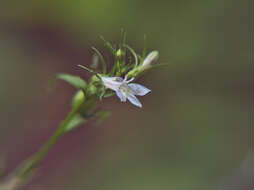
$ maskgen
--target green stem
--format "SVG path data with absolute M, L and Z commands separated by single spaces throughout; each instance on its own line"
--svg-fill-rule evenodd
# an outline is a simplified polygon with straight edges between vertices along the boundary
M 28 174 L 34 169 L 36 168 L 41 161 L 47 154 L 52 147 L 56 142 L 65 132 L 65 130 L 68 124 L 76 114 L 79 108 L 80 107 L 77 107 L 70 112 L 66 118 L 61 124 L 55 132 L 51 137 L 33 157 L 27 161 L 27 165 L 28 164 L 19 175 L 22 177 L 27 175 Z
M 3 190 L 13 190 L 17 189 L 24 184 L 30 179 L 30 176 L 34 170 L 35 170 L 42 160 L 60 137 L 66 132 L 66 128 L 69 123 L 77 113 L 79 111 L 81 104 L 80 105 L 73 108 L 66 118 L 60 125 L 55 132 L 47 142 L 43 145 L 41 149 L 30 158 L 26 160 L 25 161 L 21 166 L 22 167 L 18 167 L 10 177 L 4 184 L 0 184 L 0 189 Z
M 19 188 L 28 182 L 32 176 L 33 173 L 36 169 L 40 163 L 48 153 L 49 151 L 61 136 L 65 134 L 67 130 L 67 128 L 69 124 L 75 116 L 80 110 L 82 108 L 84 108 L 84 102 L 83 102 L 78 105 L 74 106 L 67 116 L 65 120 L 62 121 L 62 122 L 55 132 L 45 144 L 31 157 L 24 161 L 25 162 L 13 172 L 5 183 L 1 184 L 0 182 L 0 190 L 15 190 Z M 87 104 L 90 106 L 86 107 L 86 112 L 89 112 L 92 108 L 93 110 L 93 105 L 97 102 L 93 101 L 86 101 L 86 102 L 85 106 Z

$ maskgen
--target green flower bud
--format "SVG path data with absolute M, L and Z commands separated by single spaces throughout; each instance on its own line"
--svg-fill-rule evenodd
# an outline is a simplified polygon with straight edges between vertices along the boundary
M 117 53 L 116 51 L 116 55 L 118 58 L 122 58 L 124 56 L 124 52 L 120 49 L 118 49 Z
M 159 57 L 159 52 L 157 51 L 154 51 L 150 52 L 144 60 L 141 66 L 140 67 L 139 71 L 141 72 L 152 67 L 152 65 L 156 64 L 157 61 Z
M 84 103 L 85 99 L 85 94 L 83 90 L 81 90 L 77 91 L 77 92 L 74 96 L 72 102 L 72 107 L 76 107 Z
M 156 64 L 157 61 L 159 57 L 159 52 L 157 51 L 153 51 L 151 52 L 150 52 L 144 60 L 142 64 L 134 68 L 127 73 L 127 77 L 128 79 L 130 78 L 139 76 L 140 74 L 149 69 L 152 68 L 153 65 Z

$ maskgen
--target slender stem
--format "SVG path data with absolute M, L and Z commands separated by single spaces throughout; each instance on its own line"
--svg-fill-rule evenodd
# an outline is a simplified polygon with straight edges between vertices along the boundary
M 0 184 L 0 189 L 3 190 L 14 190 L 20 187 L 21 186 L 28 181 L 30 176 L 33 171 L 34 171 L 56 142 L 66 131 L 66 128 L 69 123 L 77 113 L 78 112 L 81 105 L 80 105 L 73 108 L 66 118 L 60 125 L 55 132 L 46 143 L 42 146 L 40 150 L 33 155 L 32 157 L 28 159 L 18 168 L 16 170 L 6 183 L 2 184 Z
M 51 137 L 42 147 L 31 159 L 32 160 L 28 160 L 28 166 L 24 168 L 23 173 L 22 171 L 21 175 L 25 175 L 30 173 L 30 171 L 36 168 L 41 161 L 47 154 L 51 148 L 56 142 L 65 132 L 66 127 L 73 117 L 77 112 L 79 108 L 80 107 L 77 107 L 70 112 L 66 118 L 61 124 L 55 132 Z

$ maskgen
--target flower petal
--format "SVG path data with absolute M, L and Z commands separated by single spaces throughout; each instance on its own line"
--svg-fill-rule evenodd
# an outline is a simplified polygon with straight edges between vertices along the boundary
M 126 102 L 126 96 L 119 90 L 117 90 L 116 93 L 116 95 L 120 98 L 121 102 Z
M 119 77 L 108 77 L 117 82 L 123 82 L 125 80 L 123 78 Z
M 122 83 L 123 79 L 119 77 L 101 77 L 101 78 L 103 82 L 105 87 L 111 89 L 115 91 L 118 90 L 119 87 Z
M 151 92 L 151 90 L 139 84 L 135 83 L 130 83 L 132 84 L 128 84 L 128 85 L 134 93 L 136 95 L 143 96 L 150 92 Z
M 131 94 L 127 96 L 128 100 L 133 104 L 138 107 L 142 108 L 142 104 L 141 103 L 134 95 Z

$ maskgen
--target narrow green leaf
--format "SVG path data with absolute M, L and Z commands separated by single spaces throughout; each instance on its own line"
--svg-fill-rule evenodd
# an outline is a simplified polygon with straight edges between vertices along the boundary
M 91 69 L 90 69 L 87 67 L 83 65 L 79 65 L 77 66 L 89 72 L 94 74 L 95 76 L 96 74 L 96 78 L 97 76 L 100 80 L 102 78 L 98 75 L 100 74 L 95 71 Z
M 142 62 L 144 60 L 146 56 L 147 46 L 147 38 L 145 34 L 144 37 L 144 47 L 142 55 Z
M 92 64 L 89 66 L 93 69 L 97 69 L 99 64 L 99 56 L 96 54 L 94 54 L 92 58 Z
M 121 76 L 121 65 L 119 60 L 117 60 L 115 64 L 116 64 L 116 76 Z
M 103 41 L 105 45 L 111 52 L 115 57 L 116 54 L 116 49 L 112 46 L 110 42 L 106 41 L 103 36 L 100 36 L 100 37 Z
M 109 76 L 113 76 L 115 72 L 116 68 L 116 64 L 114 64 L 109 74 L 107 75 Z
M 133 69 L 133 64 L 129 64 L 125 66 L 124 66 L 121 72 L 121 73 L 125 73 L 128 72 L 132 67 Z
M 76 114 L 70 121 L 67 125 L 65 129 L 65 132 L 68 132 L 78 127 L 86 122 L 86 121 L 80 114 Z
M 79 89 L 83 89 L 86 88 L 87 84 L 85 81 L 85 80 L 82 79 L 78 76 L 76 76 L 68 74 L 59 74 L 55 77 L 57 78 L 65 81 L 75 87 Z
M 126 47 L 123 48 L 124 56 L 123 60 L 126 60 L 127 51 Z M 126 45 L 126 32 L 124 32 L 123 41 L 122 45 L 123 43 L 123 47 L 125 43 Z
M 121 29 L 120 43 L 119 46 L 120 49 L 123 50 L 123 45 L 126 44 L 126 31 L 123 29 Z
M 134 57 L 135 61 L 135 66 L 139 65 L 138 64 L 138 56 L 134 50 L 129 46 L 125 44 L 124 43 L 124 47 L 125 47 L 131 52 Z
M 104 59 L 102 55 L 99 51 L 100 50 L 98 50 L 94 47 L 92 47 L 92 48 L 99 57 L 101 61 L 102 64 L 103 74 L 106 74 L 107 70 L 107 67 Z

